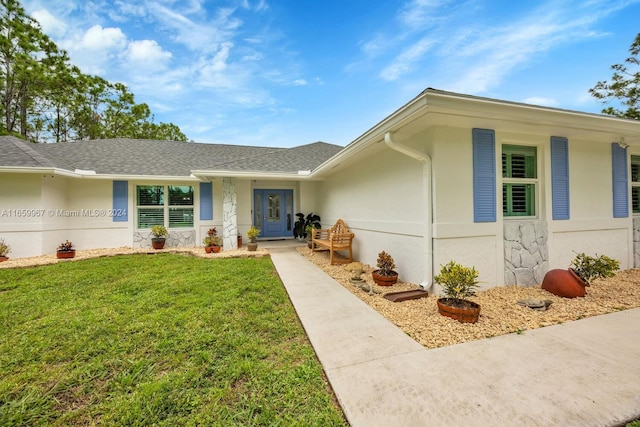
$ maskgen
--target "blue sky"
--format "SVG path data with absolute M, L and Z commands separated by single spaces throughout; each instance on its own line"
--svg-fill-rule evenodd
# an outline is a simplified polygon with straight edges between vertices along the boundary
M 148 103 L 158 122 L 173 122 L 195 142 L 288 147 L 323 141 L 345 146 L 427 87 L 506 100 L 598 113 L 603 108 L 587 92 L 598 80 L 609 80 L 613 63 L 621 63 L 628 55 L 628 48 L 640 30 L 640 0 L 450 0 L 365 1 L 357 0 L 234 0 L 220 1 L 184 0 L 22 0 L 26 11 L 40 22 L 44 30 L 84 72 L 127 84 L 139 103 Z

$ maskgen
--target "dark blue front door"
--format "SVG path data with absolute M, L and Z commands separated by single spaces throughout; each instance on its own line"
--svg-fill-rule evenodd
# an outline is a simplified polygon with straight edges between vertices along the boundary
M 274 237 L 288 237 L 293 236 L 293 190 L 254 190 L 254 225 L 261 230 L 260 236 L 265 238 Z

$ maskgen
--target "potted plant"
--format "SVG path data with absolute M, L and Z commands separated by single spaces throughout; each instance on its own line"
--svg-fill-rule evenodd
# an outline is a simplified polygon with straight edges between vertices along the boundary
M 11 250 L 9 245 L 6 243 L 4 239 L 0 239 L 0 263 L 9 259 L 7 255 Z
M 64 241 L 66 242 L 63 242 L 58 246 L 57 251 L 57 258 L 62 259 L 70 258 L 74 258 L 75 256 L 75 250 L 73 247 L 73 243 L 68 240 Z
M 311 225 L 307 225 L 305 228 L 305 232 L 306 240 L 308 246 L 311 250 L 312 246 L 313 230 L 315 228 Z
M 378 269 L 372 272 L 372 277 L 374 282 L 380 286 L 390 286 L 397 283 L 398 277 L 398 273 L 394 271 L 395 266 L 394 260 L 391 255 L 383 251 L 378 254 L 377 265 Z
M 473 296 L 478 285 L 478 271 L 473 267 L 469 268 L 459 264 L 454 261 L 450 261 L 449 263 L 441 267 L 440 273 L 434 277 L 434 282 L 441 285 L 444 297 L 438 299 L 437 303 L 440 314 L 454 319 L 464 323 L 473 323 L 477 322 L 480 312 L 480 307 L 477 303 L 467 300 L 466 298 Z
M 205 245 L 205 250 L 207 254 L 212 252 L 216 253 L 220 252 L 222 245 L 222 241 L 221 237 L 217 235 L 217 231 L 215 227 L 208 230 L 207 235 L 203 240 L 203 244 Z
M 309 231 L 308 233 L 309 226 L 316 228 L 321 228 L 321 216 L 311 213 L 305 216 L 303 213 L 300 212 L 295 214 L 298 218 L 294 225 L 294 237 L 301 240 L 306 238 L 308 241 L 309 237 Z
M 152 239 L 152 247 L 155 249 L 163 249 L 165 244 L 166 239 L 169 235 L 167 230 L 164 226 L 160 225 L 156 225 L 151 228 L 151 233 L 154 237 Z
M 247 245 L 248 250 L 251 251 L 256 251 L 258 245 L 256 240 L 260 233 L 260 230 L 259 230 L 252 225 L 247 232 L 247 235 L 249 242 Z
M 614 276 L 619 268 L 619 261 L 604 255 L 592 257 L 582 253 L 578 253 L 571 263 L 569 268 L 565 270 L 561 269 L 556 269 L 548 271 L 543 279 L 542 288 L 556 295 L 567 298 L 584 297 L 586 294 L 586 286 L 590 286 L 592 281 L 599 278 L 605 278 Z

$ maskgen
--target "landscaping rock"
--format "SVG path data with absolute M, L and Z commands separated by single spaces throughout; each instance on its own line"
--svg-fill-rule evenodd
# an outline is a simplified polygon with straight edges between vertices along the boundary
M 539 311 L 546 311 L 553 302 L 550 300 L 545 300 L 530 298 L 521 300 L 517 302 L 517 304 Z

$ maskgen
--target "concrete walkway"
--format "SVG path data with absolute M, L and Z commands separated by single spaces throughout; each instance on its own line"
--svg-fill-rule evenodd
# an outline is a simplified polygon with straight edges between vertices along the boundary
M 629 310 L 554 326 L 436 349 L 425 349 L 289 246 L 267 245 L 277 270 L 328 378 L 348 421 L 353 427 L 395 426 L 615 426 L 640 416 L 640 309 Z

